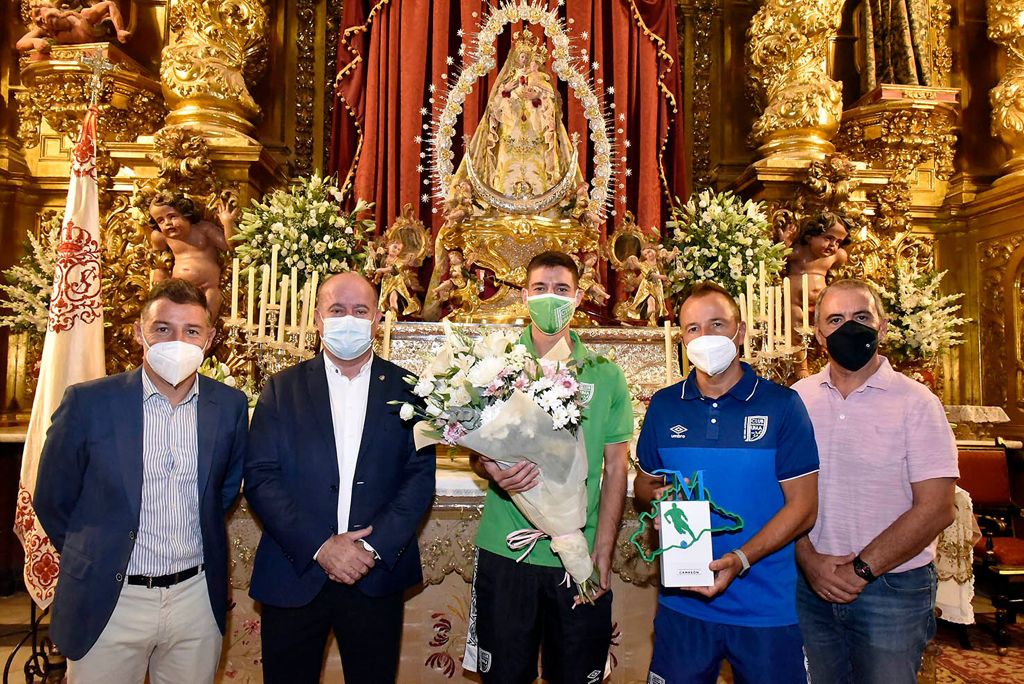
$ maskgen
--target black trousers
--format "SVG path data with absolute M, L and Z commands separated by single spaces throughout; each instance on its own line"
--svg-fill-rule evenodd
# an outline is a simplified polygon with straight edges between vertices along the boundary
M 382 597 L 368 597 L 349 585 L 328 581 L 319 594 L 307 605 L 295 608 L 286 608 L 263 605 L 261 632 L 264 683 L 269 684 L 315 684 L 320 681 L 326 643 L 330 632 L 334 632 L 339 647 L 345 680 L 354 684 L 392 683 L 396 680 L 403 620 L 404 596 L 402 592 Z
M 612 634 L 611 592 L 605 594 L 592 605 L 586 604 L 573 608 L 577 587 L 563 585 L 564 569 L 521 563 L 480 549 L 474 580 L 478 652 L 477 667 L 484 684 L 529 684 L 536 680 L 538 657 L 540 651 L 544 680 L 550 684 L 595 684 L 602 681 Z

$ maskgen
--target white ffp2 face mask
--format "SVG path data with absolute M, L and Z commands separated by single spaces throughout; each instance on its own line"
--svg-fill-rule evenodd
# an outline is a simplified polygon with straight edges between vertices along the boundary
M 348 316 L 323 318 L 323 333 L 322 340 L 326 348 L 334 355 L 343 360 L 350 360 L 358 358 L 368 350 L 372 343 L 372 324 L 370 320 L 347 315 Z
M 689 361 L 698 369 L 710 376 L 714 376 L 726 370 L 735 358 L 738 350 L 734 340 L 739 331 L 730 338 L 720 335 L 703 335 L 690 341 L 686 346 L 686 351 Z
M 158 343 L 150 346 L 142 335 L 148 364 L 158 376 L 173 386 L 177 386 L 197 371 L 204 358 L 204 348 L 188 342 L 178 340 Z

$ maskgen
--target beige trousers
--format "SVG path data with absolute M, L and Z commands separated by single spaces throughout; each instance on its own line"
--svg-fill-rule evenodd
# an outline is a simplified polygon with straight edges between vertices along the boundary
M 213 683 L 221 656 L 222 637 L 212 612 L 204 571 L 197 576 L 168 588 L 151 588 L 125 584 L 112 615 L 96 643 L 81 660 L 68 660 L 68 684 L 143 684 L 148 668 L 150 684 L 200 684 Z

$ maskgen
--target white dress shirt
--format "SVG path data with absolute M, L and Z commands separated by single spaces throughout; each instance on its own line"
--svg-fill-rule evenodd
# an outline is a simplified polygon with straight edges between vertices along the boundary
M 366 414 L 371 366 L 373 358 L 373 353 L 354 378 L 350 379 L 324 354 L 338 464 L 339 478 L 337 528 L 339 534 L 349 531 L 349 520 L 354 478 Z

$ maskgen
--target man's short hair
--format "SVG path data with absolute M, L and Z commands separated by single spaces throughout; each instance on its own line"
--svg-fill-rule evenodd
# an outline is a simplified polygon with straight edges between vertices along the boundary
M 867 281 L 855 278 L 847 278 L 834 281 L 823 289 L 819 293 L 815 303 L 815 323 L 817 323 L 821 306 L 826 294 L 830 291 L 841 290 L 851 290 L 864 292 L 870 295 L 875 305 L 878 315 L 881 320 L 886 320 L 887 316 L 883 300 L 874 285 Z
M 540 268 L 559 267 L 563 267 L 569 270 L 572 276 L 574 286 L 578 286 L 579 280 L 579 269 L 577 264 L 573 258 L 564 252 L 554 250 L 550 250 L 537 254 L 532 258 L 527 266 L 527 284 L 529 281 L 530 274 L 535 270 Z
M 713 294 L 719 294 L 725 297 L 728 301 L 737 324 L 741 322 L 741 312 L 738 304 L 735 298 L 722 286 L 712 281 L 701 281 L 696 283 L 685 293 L 685 297 L 683 303 L 689 299 L 707 296 Z M 682 310 L 682 306 L 680 306 L 680 315 Z
M 156 301 L 165 299 L 177 304 L 194 304 L 208 311 L 207 299 L 203 291 L 190 282 L 179 278 L 173 278 L 156 283 L 142 302 L 140 308 L 140 319 Z
M 173 193 L 169 191 L 161 191 L 154 196 L 150 202 L 150 206 L 169 206 L 173 208 L 184 218 L 193 224 L 198 223 L 203 220 L 202 214 L 193 201 L 184 195 Z M 154 228 L 158 228 L 157 222 L 150 216 L 150 225 Z

